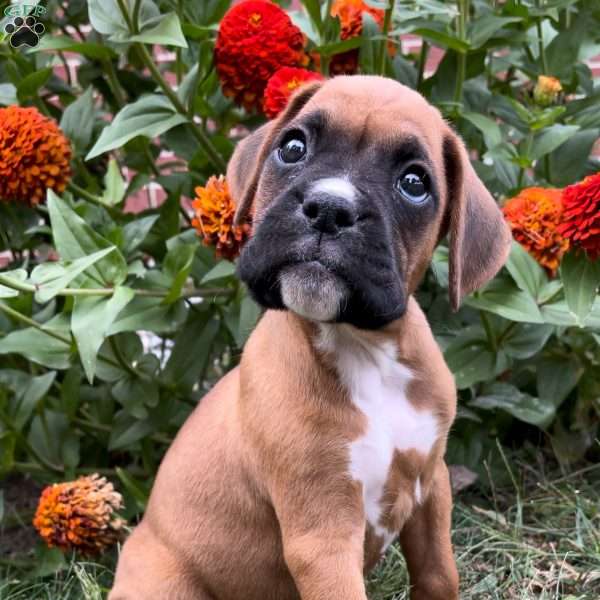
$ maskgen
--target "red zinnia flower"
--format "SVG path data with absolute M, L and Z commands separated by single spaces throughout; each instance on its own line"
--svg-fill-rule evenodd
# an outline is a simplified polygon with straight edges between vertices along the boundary
M 563 207 L 561 199 L 561 190 L 546 188 L 533 187 L 522 190 L 519 195 L 507 201 L 503 208 L 504 215 L 511 228 L 513 236 L 551 275 L 555 274 L 562 257 L 569 247 L 569 241 L 562 236 L 558 231 L 563 213 Z
M 306 65 L 309 59 L 304 51 L 305 38 L 299 28 L 294 25 L 287 14 L 278 6 L 267 0 L 247 0 L 232 7 L 226 14 L 221 22 L 215 49 L 215 64 L 225 95 L 232 98 L 236 104 L 244 106 L 248 111 L 262 109 L 264 90 L 270 78 L 280 67 Z
M 583 248 L 592 259 L 600 258 L 600 172 L 594 175 L 586 177 L 583 181 L 567 187 L 563 190 L 562 200 L 564 207 L 563 222 L 558 228 L 559 232 L 569 240 L 573 246 Z
M 231 260 L 237 257 L 250 232 L 250 225 L 246 224 L 239 226 L 234 226 L 233 221 L 235 213 L 235 206 L 229 191 L 225 177 L 221 174 L 218 178 L 214 176 L 210 177 L 205 186 L 200 186 L 195 189 L 196 197 L 192 204 L 197 216 L 192 221 L 192 225 L 203 238 L 205 244 L 214 246 L 218 255 Z
M 294 91 L 305 83 L 311 81 L 323 80 L 325 78 L 319 73 L 300 68 L 288 67 L 283 67 L 276 72 L 270 79 L 265 90 L 264 99 L 264 112 L 268 118 L 275 118 L 285 107 Z
M 70 166 L 71 148 L 69 141 L 54 121 L 44 116 L 35 108 L 25 108 L 14 105 L 0 109 L 0 201 L 14 201 L 31 205 L 35 205 L 44 200 L 48 188 L 60 193 L 64 191 L 71 174 Z

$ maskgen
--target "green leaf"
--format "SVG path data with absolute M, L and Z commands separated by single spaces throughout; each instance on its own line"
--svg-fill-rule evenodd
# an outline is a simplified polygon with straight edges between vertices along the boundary
M 159 136 L 176 126 L 187 122 L 187 118 L 177 113 L 168 99 L 160 95 L 147 95 L 132 104 L 127 105 L 116 115 L 111 124 L 105 128 L 94 146 L 87 155 L 86 160 L 89 160 L 106 152 L 122 146 L 135 137 L 142 136 L 151 139 Z
M 592 308 L 600 282 L 600 261 L 592 261 L 582 252 L 568 252 L 563 258 L 560 267 L 560 275 L 563 283 L 565 296 L 568 307 L 575 317 L 577 324 L 583 325 Z
M 239 332 L 236 341 L 240 348 L 243 346 L 256 325 L 262 313 L 261 307 L 249 296 L 245 296 L 241 303 L 239 325 Z
M 60 127 L 68 138 L 74 143 L 77 150 L 80 154 L 84 152 L 88 146 L 91 140 L 94 125 L 95 111 L 93 93 L 93 88 L 90 86 L 80 97 L 69 105 L 63 113 L 60 123 Z
M 132 445 L 155 431 L 155 427 L 153 423 L 147 420 L 136 420 L 133 424 L 129 424 L 123 431 L 121 428 L 115 428 L 112 430 L 108 446 L 108 450 L 117 450 Z
M 199 80 L 200 71 L 199 70 L 199 64 L 195 64 L 186 75 L 183 79 L 177 91 L 177 95 L 181 101 L 186 106 L 190 106 L 190 102 L 193 102 L 195 97 Z
M 13 420 L 13 423 L 17 430 L 21 430 L 25 424 L 29 419 L 35 408 L 42 398 L 46 396 L 56 377 L 56 371 L 51 371 L 40 376 L 34 377 L 28 377 L 27 385 L 22 394 L 18 399 L 18 408 Z
M 27 271 L 24 269 L 17 269 L 15 270 L 8 271 L 1 273 L 3 277 L 6 277 L 18 283 L 21 282 L 25 282 L 27 279 Z M 4 286 L 0 284 L 0 298 L 8 298 L 17 297 L 21 292 L 12 288 Z
M 550 357 L 544 357 L 536 364 L 537 388 L 538 394 L 541 399 L 552 402 L 555 407 L 558 408 L 577 384 L 583 372 L 583 368 L 575 356 L 558 358 Z
M 90 23 L 96 31 L 105 35 L 121 34 L 128 37 L 129 31 L 126 21 L 119 7 L 117 0 L 87 0 Z M 129 5 L 128 0 L 125 4 Z
M 536 303 L 529 293 L 519 289 L 510 282 L 497 277 L 481 291 L 467 297 L 465 303 L 476 308 L 494 313 L 512 321 L 535 323 L 543 323 L 544 321 Z
M 470 46 L 466 41 L 461 40 L 453 34 L 438 30 L 426 27 L 419 27 L 412 32 L 416 35 L 419 35 L 432 44 L 464 53 L 469 50 Z
M 68 261 L 53 263 L 45 263 L 38 266 L 34 269 L 31 275 L 31 282 L 38 288 L 35 294 L 36 301 L 43 303 L 47 302 L 57 295 L 60 291 L 68 287 L 71 282 L 90 267 L 112 251 L 117 249 L 112 246 L 73 261 Z
M 553 326 L 546 324 L 536 324 L 528 323 L 518 324 L 514 323 L 509 326 L 511 330 L 503 336 L 502 343 L 502 348 L 506 353 L 510 357 L 521 360 L 527 359 L 539 352 L 545 345 L 554 330 Z
M 179 299 L 182 290 L 189 275 L 196 250 L 197 244 L 189 244 L 183 243 L 175 246 L 169 250 L 164 260 L 163 269 L 164 273 L 171 280 L 171 286 L 168 294 L 163 301 L 165 304 L 169 304 Z
M 541 312 L 546 323 L 562 326 L 580 325 L 576 317 L 567 305 L 566 301 L 562 300 L 551 304 L 547 304 L 541 307 Z M 583 322 L 583 326 L 592 327 L 596 329 L 600 329 L 600 298 L 597 298 L 590 312 Z
M 13 84 L 9 83 L 0 83 L 0 105 L 9 106 L 18 102 L 16 88 Z
M 129 414 L 137 419 L 144 419 L 148 418 L 148 413 L 147 406 L 157 406 L 159 399 L 158 385 L 155 382 L 132 376 L 128 376 L 118 381 L 113 387 L 111 391 L 115 399 L 118 400 Z
M 533 299 L 537 300 L 541 291 L 548 281 L 547 277 L 541 266 L 537 262 L 519 243 L 513 240 L 509 257 L 506 264 L 507 269 L 520 289 L 528 293 Z
M 496 353 L 491 349 L 485 333 L 480 326 L 471 326 L 464 329 L 448 346 L 444 354 L 446 361 L 454 376 L 458 389 L 467 388 L 476 383 L 490 379 L 507 368 L 508 360 L 504 352 Z
M 304 0 L 303 5 L 307 12 L 316 30 L 320 33 L 322 33 L 323 26 L 323 22 L 321 16 L 321 8 L 318 0 Z
M 221 279 L 230 277 L 234 275 L 236 270 L 235 264 L 226 260 L 221 260 L 207 273 L 204 276 L 200 282 L 200 284 L 204 284 L 215 281 Z
M 67 36 L 56 36 L 46 35 L 41 38 L 40 43 L 30 52 L 52 51 L 75 52 L 91 59 L 106 60 L 112 60 L 118 57 L 117 53 L 107 46 L 90 42 L 79 42 Z
M 376 49 L 378 45 L 375 38 L 381 35 L 379 27 L 372 16 L 368 12 L 363 12 L 362 17 L 363 28 L 362 30 L 361 43 L 359 55 L 360 71 L 363 73 L 371 73 L 375 72 L 376 67 L 375 63 L 376 59 Z
M 120 467 L 116 467 L 116 472 L 124 488 L 135 500 L 140 510 L 145 510 L 149 495 L 149 491 L 142 483 L 137 481 L 126 471 Z
M 200 314 L 190 313 L 189 317 L 177 336 L 170 356 L 163 373 L 164 380 L 178 386 L 178 388 L 190 391 L 198 381 L 205 369 L 208 362 L 214 341 L 219 329 L 219 324 L 217 320 L 212 318 L 209 313 Z
M 48 82 L 52 74 L 52 68 L 48 67 L 34 72 L 24 77 L 17 85 L 17 96 L 20 102 L 24 102 L 32 97 L 37 95 L 38 91 Z
M 84 257 L 106 248 L 114 248 L 113 244 L 98 234 L 63 200 L 49 189 L 48 194 L 48 206 L 55 245 L 60 255 L 63 260 L 73 260 Z M 88 274 L 101 285 L 109 286 L 121 284 L 127 276 L 127 266 L 124 258 L 118 250 L 114 250 L 101 259 L 88 270 Z
M 97 354 L 111 326 L 120 312 L 134 298 L 134 293 L 130 288 L 123 286 L 117 286 L 112 297 L 80 296 L 75 298 L 71 320 L 71 328 L 77 344 L 82 364 L 89 383 L 93 382 L 96 369 Z
M 123 252 L 127 257 L 131 254 L 143 243 L 153 226 L 159 218 L 159 215 L 150 215 L 148 216 L 138 218 L 126 224 L 123 228 Z
M 556 149 L 576 134 L 580 128 L 578 125 L 568 125 L 556 124 L 543 130 L 535 136 L 529 156 L 530 160 L 536 160 L 548 154 Z
M 493 148 L 502 142 L 502 134 L 498 123 L 490 118 L 478 113 L 467 112 L 462 114 L 463 117 L 474 125 L 478 129 L 482 132 L 486 146 L 489 149 Z
M 110 328 L 109 334 L 142 330 L 158 333 L 175 333 L 185 320 L 187 313 L 183 300 L 168 305 L 163 303 L 162 298 L 136 297 L 119 315 Z
M 469 402 L 469 406 L 488 410 L 500 408 L 522 421 L 543 428 L 550 424 L 555 414 L 555 406 L 547 400 L 543 400 L 522 392 L 513 385 L 503 382 L 495 382 L 488 386 L 484 394 Z
M 154 20 L 146 22 L 140 33 L 129 38 L 130 41 L 152 44 L 168 45 L 186 48 L 188 47 L 187 43 L 182 31 L 180 20 L 176 13 L 169 13 Z
M 478 48 L 482 46 L 495 34 L 503 27 L 508 24 L 522 21 L 520 17 L 500 17 L 493 14 L 489 14 L 479 17 L 471 21 L 467 34 L 468 39 L 472 48 Z
M 111 206 L 115 206 L 121 203 L 125 195 L 126 187 L 126 183 L 121 174 L 118 163 L 115 159 L 111 159 L 109 162 L 108 168 L 104 178 L 104 182 L 105 190 L 102 196 L 102 201 Z
M 4 337 L 0 339 L 0 354 L 9 354 L 14 353 L 19 354 L 31 361 L 53 369 L 66 369 L 70 367 L 71 345 L 48 335 L 32 327 L 11 331 Z M 43 325 L 44 329 L 52 331 L 70 340 L 70 331 L 67 319 L 63 314 L 59 314 Z
M 579 131 L 551 154 L 550 161 L 550 168 L 551 182 L 555 185 L 562 187 L 580 179 L 585 175 L 586 169 L 586 162 L 592 151 L 594 145 L 600 136 L 600 129 L 597 128 Z

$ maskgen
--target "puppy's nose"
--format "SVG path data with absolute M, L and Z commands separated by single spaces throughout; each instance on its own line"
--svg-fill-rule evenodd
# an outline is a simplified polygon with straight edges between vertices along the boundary
M 321 232 L 326 233 L 338 233 L 340 229 L 351 227 L 356 223 L 358 216 L 354 201 L 342 197 L 324 193 L 312 193 L 304 200 L 302 209 L 304 214 L 310 222 L 312 227 Z

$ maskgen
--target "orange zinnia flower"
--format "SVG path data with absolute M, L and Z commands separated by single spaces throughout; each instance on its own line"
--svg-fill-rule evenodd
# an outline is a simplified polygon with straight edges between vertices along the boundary
M 561 190 L 549 188 L 530 187 L 523 190 L 515 197 L 507 201 L 503 208 L 504 215 L 511 228 L 513 236 L 551 275 L 555 274 L 563 255 L 569 247 L 569 242 L 559 231 L 559 227 L 563 213 L 563 204 L 561 198 Z
M 325 78 L 319 73 L 300 68 L 288 67 L 283 67 L 276 72 L 270 79 L 265 90 L 264 101 L 264 112 L 267 117 L 274 118 L 284 109 L 294 91 L 306 82 L 322 80 Z
M 584 249 L 592 259 L 600 259 L 600 173 L 586 177 L 583 181 L 567 187 L 563 190 L 562 200 L 564 207 L 563 222 L 558 228 L 559 232 L 569 240 L 572 245 Z
M 104 478 L 96 474 L 82 477 L 75 481 L 51 485 L 43 490 L 33 522 L 40 535 L 50 547 L 57 547 L 64 551 L 76 550 L 87 556 L 99 554 L 122 538 L 125 521 L 116 515 L 116 511 L 123 508 L 122 496 L 114 490 L 113 485 Z
M 14 105 L 0 109 L 0 201 L 13 201 L 28 204 L 33 206 L 44 200 L 48 188 L 60 193 L 64 191 L 71 174 L 70 161 L 72 153 L 70 143 L 54 121 L 45 117 L 36 108 L 25 108 Z
M 285 11 L 272 2 L 264 0 L 247 0 L 231 7 L 221 22 L 215 48 L 215 64 L 225 96 L 232 98 L 236 104 L 244 106 L 248 111 L 262 109 L 264 91 L 270 77 L 280 68 L 286 66 L 305 66 L 308 62 L 308 58 L 304 51 L 305 38 L 299 28 L 294 25 Z
M 230 194 L 225 178 L 222 174 L 218 178 L 214 176 L 210 177 L 205 186 L 197 187 L 195 191 L 197 196 L 192 204 L 197 216 L 192 220 L 192 224 L 203 238 L 205 244 L 214 246 L 218 255 L 231 260 L 238 256 L 242 246 L 248 237 L 250 230 L 250 225 L 246 224 L 234 227 L 233 222 L 235 211 L 235 206 Z
M 340 38 L 345 40 L 361 36 L 363 27 L 363 12 L 369 13 L 374 19 L 381 29 L 383 26 L 385 10 L 371 7 L 362 0 L 334 0 L 331 10 L 331 16 L 335 17 L 339 17 L 341 26 Z M 359 49 L 354 49 L 334 56 L 331 61 L 330 66 L 330 73 L 333 75 L 348 74 L 355 74 L 358 68 Z M 392 44 L 390 50 L 394 52 L 395 48 Z

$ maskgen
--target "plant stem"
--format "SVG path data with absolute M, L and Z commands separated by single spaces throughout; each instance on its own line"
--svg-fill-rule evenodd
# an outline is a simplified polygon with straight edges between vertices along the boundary
M 494 352 L 497 350 L 497 341 L 492 328 L 488 315 L 484 311 L 480 310 L 479 312 L 480 316 L 486 335 L 491 347 Z
M 416 86 L 417 90 L 420 89 L 424 79 L 424 75 L 430 47 L 427 41 L 423 40 L 419 56 L 418 69 L 417 85 Z
M 539 58 L 541 62 L 542 69 L 544 74 L 549 75 L 546 54 L 544 44 L 542 27 L 541 20 L 536 21 L 536 29 L 538 38 L 538 42 Z M 535 3 L 539 6 L 539 2 Z
M 460 112 L 459 107 L 461 107 L 463 86 L 466 76 L 466 70 L 467 52 L 459 52 L 458 57 L 458 69 L 454 97 L 455 113 L 458 114 Z M 465 41 L 466 37 L 466 29 L 469 7 L 469 0 L 457 0 L 457 4 L 459 12 L 457 20 L 457 34 L 460 40 Z
M 108 211 L 111 216 L 116 218 L 120 218 L 124 215 L 118 209 L 103 202 L 100 198 L 71 181 L 67 184 L 67 188 L 74 194 L 97 206 L 101 207 Z
M 378 74 L 385 75 L 387 51 L 387 47 L 389 30 L 391 25 L 394 8 L 395 0 L 388 0 L 388 6 L 385 12 L 382 33 L 384 38 L 381 44 L 381 50 L 380 50 Z
M 42 332 L 49 336 L 54 338 L 70 346 L 71 344 L 71 339 L 49 329 L 44 328 L 41 324 L 1 302 L 0 303 L 0 312 L 2 312 L 16 320 L 21 322 Z
M 177 95 L 172 89 L 159 70 L 145 45 L 137 42 L 135 45 L 138 49 L 143 62 L 167 97 L 171 102 L 178 113 L 189 119 L 188 111 Z M 225 172 L 226 168 L 226 163 L 220 155 L 203 129 L 191 119 L 188 124 L 191 126 L 191 132 L 205 151 L 212 164 L 221 172 Z
M 212 164 L 221 172 L 225 172 L 226 168 L 225 162 L 205 132 L 190 118 L 186 108 L 164 77 L 155 63 L 153 58 L 144 44 L 136 41 L 134 45 L 138 52 L 141 60 L 152 75 L 156 82 L 170 101 L 177 112 L 189 119 L 189 123 L 192 133 L 199 143 L 203 148 Z M 135 34 L 137 23 L 133 22 L 124 0 L 117 0 L 121 12 L 131 33 Z
M 184 290 L 181 295 L 182 298 L 203 297 L 201 298 L 220 297 L 228 297 L 234 294 L 234 290 L 227 288 L 203 288 L 199 289 L 194 289 Z M 114 288 L 66 288 L 59 291 L 57 295 L 66 297 L 79 296 L 111 296 L 114 292 Z M 21 282 L 10 278 L 0 274 L 0 285 L 26 293 L 34 293 L 39 290 L 39 286 Z M 171 292 L 168 290 L 157 290 L 138 288 L 132 288 L 132 290 L 137 296 L 163 298 L 167 296 Z M 0 307 L 5 306 L 0 303 Z

